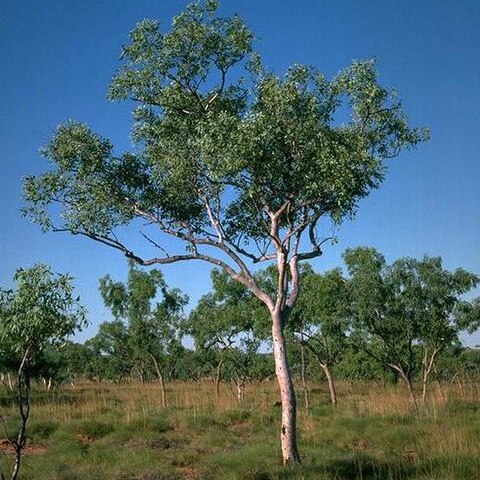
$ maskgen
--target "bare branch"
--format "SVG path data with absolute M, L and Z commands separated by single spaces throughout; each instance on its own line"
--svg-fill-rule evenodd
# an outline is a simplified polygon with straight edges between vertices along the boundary
M 167 258 L 169 255 L 167 251 L 160 245 L 151 238 L 144 233 L 143 232 L 139 232 L 147 241 L 160 250 L 164 253 Z

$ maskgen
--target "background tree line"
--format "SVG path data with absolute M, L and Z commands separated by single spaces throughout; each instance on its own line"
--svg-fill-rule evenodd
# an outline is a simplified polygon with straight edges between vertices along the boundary
M 401 258 L 389 265 L 376 249 L 359 247 L 344 252 L 345 272 L 338 268 L 317 274 L 309 264 L 302 266 L 303 287 L 287 327 L 291 369 L 304 393 L 304 400 L 308 408 L 309 381 L 327 381 L 332 405 L 337 403 L 335 380 L 372 380 L 388 383 L 402 381 L 407 389 L 413 409 L 417 409 L 419 401 L 425 402 L 430 381 L 452 381 L 461 376 L 478 377 L 480 373 L 480 349 L 461 346 L 459 335 L 462 330 L 475 331 L 480 323 L 480 299 L 465 300 L 464 295 L 476 286 L 478 279 L 476 275 L 461 268 L 451 271 L 444 270 L 440 257 Z M 111 310 L 114 320 L 100 324 L 96 335 L 82 344 L 71 341 L 44 342 L 29 358 L 28 375 L 43 382 L 46 389 L 66 382 L 74 386 L 80 380 L 119 382 L 125 381 L 158 382 L 162 405 L 168 405 L 165 383 L 174 380 L 190 381 L 210 379 L 218 397 L 221 381 L 230 382 L 239 401 L 243 399 L 248 382 L 273 378 L 274 368 L 269 339 L 269 319 L 258 299 L 240 284 L 219 270 L 212 270 L 212 291 L 203 296 L 189 314 L 184 313 L 189 298 L 180 291 L 169 287 L 159 270 L 144 271 L 131 262 L 126 283 L 116 281 L 108 275 L 100 279 L 99 287 L 104 303 Z M 18 354 L 23 341 L 18 332 L 2 319 L 0 371 L 2 383 L 13 390 L 23 356 Z M 256 281 L 266 292 L 276 288 L 274 270 L 267 268 L 256 273 Z M 4 291 L 2 308 L 5 313 L 13 301 Z M 193 348 L 187 348 L 183 339 L 193 339 Z

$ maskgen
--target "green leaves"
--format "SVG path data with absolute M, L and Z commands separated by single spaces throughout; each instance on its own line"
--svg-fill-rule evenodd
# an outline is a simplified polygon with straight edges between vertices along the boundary
M 8 345 L 11 350 L 20 355 L 24 355 L 27 350 L 32 355 L 41 351 L 47 344 L 60 342 L 86 324 L 85 310 L 73 293 L 72 279 L 69 275 L 55 274 L 48 266 L 41 264 L 25 269 L 18 269 L 14 277 L 17 287 L 15 291 L 0 290 L 0 342 L 2 346 Z
M 121 67 L 112 80 L 108 94 L 110 99 L 135 101 L 132 137 L 136 144 L 136 152 L 115 156 L 109 141 L 94 133 L 82 123 L 70 122 L 58 128 L 52 140 L 41 152 L 51 161 L 52 169 L 46 174 L 26 179 L 24 185 L 27 205 L 23 212 L 46 230 L 65 230 L 97 240 L 144 264 L 167 263 L 198 257 L 233 273 L 232 269 L 220 259 L 227 255 L 244 286 L 255 284 L 240 258 L 257 261 L 273 258 L 273 250 L 283 250 L 286 262 L 312 258 L 321 253 L 316 227 L 321 218 L 327 217 L 337 223 L 355 214 L 359 201 L 380 185 L 386 172 L 385 160 L 427 139 L 426 133 L 409 126 L 394 93 L 379 84 L 374 62 L 355 62 L 330 80 L 315 68 L 295 64 L 283 75 L 275 75 L 263 67 L 259 54 L 252 54 L 253 35 L 238 16 L 225 18 L 217 16 L 217 2 L 194 2 L 173 19 L 167 32 L 154 20 L 141 21 L 130 34 L 130 41 L 123 49 Z M 117 229 L 137 219 L 158 226 L 161 232 L 185 241 L 186 255 L 166 255 L 146 260 L 139 257 L 118 238 Z M 310 251 L 299 252 L 301 235 L 309 235 Z M 217 255 L 211 256 L 212 246 Z
M 157 22 L 147 19 L 139 23 L 130 35 L 131 42 L 123 48 L 122 57 L 125 62 L 123 67 L 114 78 L 108 92 L 109 98 L 121 100 L 129 98 L 168 109 L 172 106 L 170 88 L 173 84 L 191 93 L 201 103 L 199 87 L 208 81 L 215 70 L 220 84 L 224 83 L 226 72 L 234 65 L 242 60 L 251 50 L 252 35 L 238 16 L 230 18 L 219 18 L 214 16 L 217 4 L 209 1 L 189 4 L 184 12 L 173 18 L 171 32 L 163 34 Z
M 401 103 L 397 98 L 397 92 L 393 90 L 389 91 L 378 84 L 374 60 L 360 62 L 354 61 L 351 66 L 340 73 L 334 81 L 334 87 L 339 93 L 348 95 L 349 104 L 352 110 L 352 117 L 355 133 L 360 136 L 365 143 L 363 147 L 373 155 L 381 159 L 396 156 L 402 148 L 414 146 L 430 137 L 427 129 L 411 129 L 408 125 L 406 118 L 402 112 Z
M 130 190 L 130 186 L 136 179 L 130 172 L 128 180 L 119 185 L 118 181 L 125 178 L 121 170 L 125 163 L 133 157 L 128 155 L 118 160 L 112 156 L 110 143 L 92 132 L 86 125 L 69 120 L 65 125 L 59 126 L 53 138 L 41 151 L 43 156 L 47 157 L 53 165 L 53 170 L 37 177 L 27 177 L 24 181 L 24 197 L 29 204 L 22 212 L 46 230 L 57 229 L 66 229 L 75 232 L 84 231 L 104 234 L 116 226 L 126 223 L 133 217 L 126 195 Z M 56 214 L 56 223 L 48 213 L 54 206 Z M 137 176 L 141 173 L 136 165 Z
M 129 354 L 132 364 L 149 362 L 148 356 L 164 353 L 168 348 L 169 342 L 173 341 L 182 316 L 182 311 L 188 300 L 180 290 L 168 288 L 161 271 L 154 269 L 147 272 L 137 269 L 131 261 L 129 267 L 128 279 L 126 283 L 113 281 L 108 275 L 100 279 L 100 291 L 105 304 L 112 312 L 115 318 L 114 322 L 103 327 L 103 333 L 99 338 L 106 337 L 107 344 L 116 345 L 114 354 L 118 355 L 119 345 L 123 345 L 124 355 Z M 129 323 L 126 327 L 123 323 L 124 319 Z
M 185 332 L 193 336 L 197 348 L 202 348 L 215 346 L 222 349 L 230 348 L 234 342 L 238 342 L 241 335 L 246 336 L 251 333 L 254 326 L 254 301 L 248 290 L 238 283 L 233 281 L 225 274 L 217 270 L 212 270 L 211 275 L 214 291 L 203 296 L 189 316 L 184 325 Z
M 86 125 L 72 121 L 70 121 L 63 125 L 59 126 L 55 135 L 51 142 L 41 149 L 41 154 L 52 161 L 58 168 L 59 173 L 68 173 L 74 170 L 81 177 L 87 177 L 93 172 L 100 168 L 103 161 L 110 156 L 112 147 L 109 141 L 100 137 L 92 132 Z
M 306 270 L 302 276 L 302 289 L 298 300 L 289 317 L 287 328 L 299 336 L 302 342 L 306 344 L 308 348 L 314 351 L 318 360 L 330 365 L 337 360 L 346 348 L 347 342 L 347 334 L 350 329 L 349 303 L 350 299 L 346 281 L 340 269 L 334 269 L 321 274 Z
M 412 369 L 415 364 L 415 346 L 420 345 L 432 351 L 440 351 L 457 340 L 460 330 L 468 325 L 473 318 L 468 314 L 475 310 L 474 305 L 462 300 L 461 296 L 476 286 L 479 277 L 460 268 L 452 272 L 443 269 L 441 257 L 425 257 L 421 260 L 406 258 L 397 259 L 392 265 L 387 265 L 384 258 L 374 248 L 357 248 L 345 252 L 344 259 L 350 274 L 349 285 L 351 292 L 351 314 L 357 334 L 378 343 L 381 347 L 377 353 L 388 362 L 406 366 L 405 371 Z

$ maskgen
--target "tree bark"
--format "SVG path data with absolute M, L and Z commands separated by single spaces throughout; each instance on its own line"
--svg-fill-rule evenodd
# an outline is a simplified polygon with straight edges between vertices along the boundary
M 336 390 L 333 378 L 330 371 L 329 366 L 327 363 L 321 363 L 321 366 L 324 372 L 327 379 L 329 389 L 330 397 L 332 405 L 336 406 L 337 404 L 337 399 Z
M 237 377 L 235 381 L 237 393 L 237 402 L 240 403 L 241 403 L 244 397 L 244 380 L 239 377 Z
M 409 376 L 404 372 L 402 368 L 396 365 L 391 364 L 390 367 L 397 371 L 399 375 L 405 383 L 406 384 L 409 395 L 409 400 L 412 407 L 415 411 L 416 412 L 418 412 L 418 406 L 416 398 L 411 380 Z
M 282 421 L 280 437 L 283 461 L 284 465 L 295 463 L 300 463 L 300 458 L 297 447 L 296 428 L 296 404 L 295 393 L 288 364 L 282 314 L 274 310 L 271 315 L 272 323 L 272 337 L 275 366 L 277 381 L 279 386 L 282 414 Z
M 305 409 L 308 415 L 309 407 L 309 401 L 308 390 L 306 382 L 306 377 L 305 372 L 306 374 L 305 355 L 305 346 L 302 339 L 300 343 L 301 355 L 301 374 L 302 384 L 304 395 L 304 401 Z
M 16 401 L 19 411 L 21 419 L 21 424 L 17 435 L 14 440 L 8 439 L 15 451 L 15 458 L 14 465 L 11 477 L 11 480 L 16 480 L 20 469 L 22 454 L 23 449 L 25 445 L 26 435 L 26 428 L 30 411 L 30 388 L 31 390 L 30 376 L 28 371 L 29 367 L 29 354 L 30 348 L 28 347 L 25 352 L 22 361 L 18 370 L 17 381 L 17 394 Z
M 434 349 L 429 359 L 428 356 L 428 350 L 425 346 L 424 351 L 424 355 L 422 364 L 423 368 L 422 383 L 422 405 L 425 406 L 426 402 L 428 378 L 431 372 L 434 365 L 435 359 L 440 349 Z
M 218 400 L 220 396 L 220 390 L 221 374 L 221 370 L 223 363 L 223 359 L 220 359 L 220 360 L 217 366 L 216 372 L 215 385 L 216 399 Z
M 163 376 L 157 360 L 153 354 L 150 354 L 150 356 L 154 365 L 160 385 L 161 391 L 161 403 L 162 407 L 166 407 L 167 405 L 167 400 L 165 384 Z

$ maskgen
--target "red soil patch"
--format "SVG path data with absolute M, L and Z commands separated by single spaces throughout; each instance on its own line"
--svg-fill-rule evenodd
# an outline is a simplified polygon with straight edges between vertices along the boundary
M 185 480 L 192 480 L 196 478 L 196 470 L 192 467 L 183 467 L 178 469 L 179 473 L 182 475 Z
M 91 436 L 86 434 L 79 433 L 75 435 L 81 442 L 87 444 L 91 443 L 95 441 L 95 438 Z
M 33 444 L 31 440 L 27 439 L 26 443 L 22 450 L 22 455 L 41 454 L 45 452 L 47 448 L 37 445 Z M 2 439 L 0 442 L 0 452 L 12 455 L 16 452 L 8 440 Z

